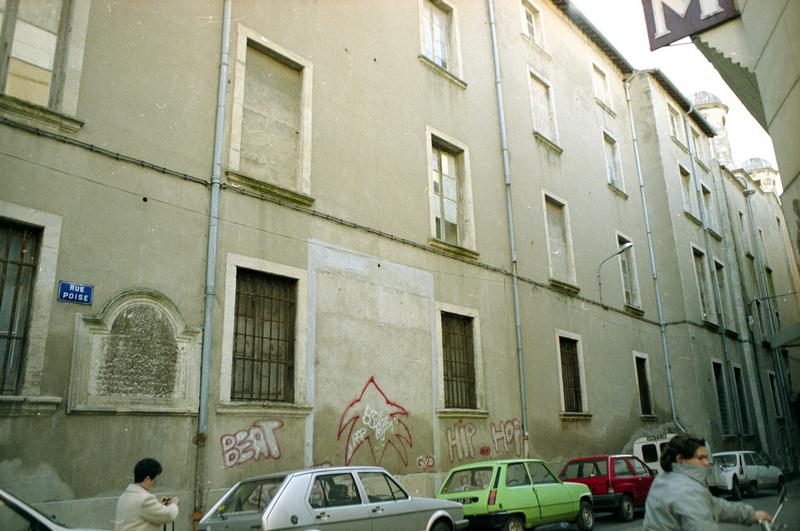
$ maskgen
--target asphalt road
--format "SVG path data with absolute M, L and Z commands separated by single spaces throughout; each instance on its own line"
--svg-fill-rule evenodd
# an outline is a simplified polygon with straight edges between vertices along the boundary
M 795 480 L 787 483 L 787 500 L 777 518 L 776 523 L 786 525 L 785 531 L 791 531 L 800 529 L 800 480 Z M 642 530 L 643 513 L 637 511 L 637 517 L 631 522 L 625 523 L 619 522 L 615 516 L 609 513 L 595 513 L 595 530 Z M 773 489 L 763 489 L 757 498 L 746 498 L 742 501 L 752 506 L 757 510 L 763 510 L 774 514 L 778 507 L 778 499 L 777 492 Z M 566 530 L 577 530 L 575 525 L 559 524 L 537 528 L 537 530 L 547 531 Z M 751 527 L 729 524 L 721 524 L 720 529 L 727 531 L 747 530 L 754 531 L 761 529 L 757 527 Z

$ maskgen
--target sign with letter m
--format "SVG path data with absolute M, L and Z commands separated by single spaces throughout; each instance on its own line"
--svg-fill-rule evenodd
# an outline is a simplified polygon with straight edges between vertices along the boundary
M 732 18 L 739 16 L 734 4 L 734 0 L 642 0 L 651 51 L 660 48 L 687 36 L 695 34 L 718 25 Z

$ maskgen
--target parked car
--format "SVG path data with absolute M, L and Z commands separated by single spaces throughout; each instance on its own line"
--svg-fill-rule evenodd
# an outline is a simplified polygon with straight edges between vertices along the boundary
M 206 531 L 240 531 L 256 529 L 267 531 L 309 529 L 331 531 L 454 531 L 466 528 L 468 522 L 463 516 L 463 509 L 459 503 L 412 496 L 384 469 L 377 467 L 339 467 L 309 469 L 300 471 L 265 475 L 244 480 L 233 486 L 201 519 L 200 528 Z
M 502 529 L 506 531 L 518 531 L 540 525 L 565 521 L 576 522 L 581 531 L 593 530 L 592 496 L 587 486 L 574 483 L 565 483 L 558 479 L 543 461 L 536 459 L 507 459 L 477 462 L 459 466 L 449 471 L 437 497 L 444 500 L 456 501 L 463 504 L 465 515 L 474 529 Z
M 757 496 L 760 488 L 775 488 L 779 490 L 783 487 L 785 481 L 781 470 L 770 463 L 769 458 L 762 453 L 750 451 L 731 451 L 729 452 L 713 453 L 714 462 L 708 482 L 710 488 L 716 493 L 729 493 L 734 499 L 740 499 L 744 493 L 753 496 Z
M 0 530 L 7 531 L 64 531 L 68 530 L 77 531 L 92 531 L 87 529 L 77 530 L 79 529 L 69 527 L 57 520 L 55 516 L 48 516 L 19 499 L 5 490 L 0 489 Z
M 635 515 L 635 508 L 643 508 L 655 474 L 644 462 L 632 455 L 601 455 L 597 456 L 576 458 L 567 462 L 558 475 L 564 481 L 584 484 L 591 490 L 593 501 L 593 509 L 596 511 L 604 509 L 616 512 L 619 518 L 624 521 L 632 521 Z

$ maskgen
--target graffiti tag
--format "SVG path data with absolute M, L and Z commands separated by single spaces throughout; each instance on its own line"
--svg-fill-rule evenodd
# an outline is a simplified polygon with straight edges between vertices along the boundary
M 473 443 L 473 439 L 478 430 L 473 424 L 460 421 L 453 426 L 446 429 L 446 439 L 448 447 L 448 455 L 450 462 L 461 461 L 474 458 L 475 454 Z
M 424 471 L 433 470 L 435 467 L 435 460 L 432 455 L 428 454 L 428 455 L 419 456 L 417 459 L 417 466 L 420 470 Z
M 492 421 L 490 429 L 495 453 L 512 454 L 519 457 L 522 453 L 522 431 L 520 421 L 516 418 L 505 420 L 501 420 L 496 423 Z
M 279 420 L 263 420 L 254 422 L 248 429 L 244 429 L 231 434 L 222 435 L 220 439 L 224 465 L 227 469 L 242 464 L 253 459 L 258 460 L 263 459 L 280 459 L 281 452 L 276 433 L 284 424 Z

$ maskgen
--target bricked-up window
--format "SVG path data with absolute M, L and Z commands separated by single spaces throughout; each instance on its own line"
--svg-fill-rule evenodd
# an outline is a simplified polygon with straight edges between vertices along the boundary
M 296 306 L 296 280 L 240 268 L 237 274 L 231 400 L 292 402 L 294 398 L 294 353 Z
M 641 412 L 642 415 L 651 415 L 653 414 L 647 370 L 647 358 L 636 356 L 635 359 L 637 380 Z
M 737 397 L 743 432 L 748 435 L 751 431 L 749 412 L 746 397 L 745 385 L 743 377 L 742 369 L 738 367 L 733 367 Z
M 561 365 L 561 375 L 563 388 L 564 408 L 564 412 L 583 412 L 582 389 L 578 350 L 578 341 L 567 337 L 559 337 L 559 345 Z
M 713 371 L 719 408 L 719 411 L 722 424 L 723 433 L 728 434 L 732 433 L 730 419 L 728 412 L 728 408 L 727 399 L 724 381 L 724 374 L 722 364 L 717 362 L 712 362 Z
M 451 408 L 477 409 L 476 399 L 473 336 L 473 318 L 442 312 L 441 316 L 442 324 L 443 358 L 443 376 L 445 392 L 445 408 Z
M 38 246 L 41 230 L 0 219 L 0 283 L 3 287 L 0 296 L 0 394 L 7 395 L 18 394 L 22 375 L 30 314 L 33 284 L 38 260 Z

